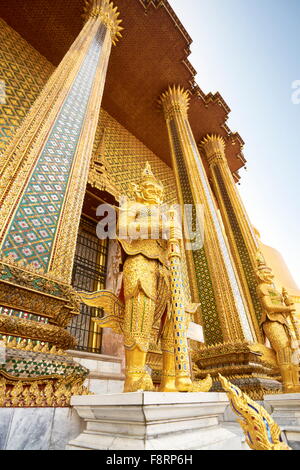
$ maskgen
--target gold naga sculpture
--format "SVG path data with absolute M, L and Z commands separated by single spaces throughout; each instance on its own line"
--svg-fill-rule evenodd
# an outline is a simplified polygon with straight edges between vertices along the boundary
M 265 409 L 220 374 L 219 375 L 219 379 L 223 388 L 226 392 L 229 399 L 232 410 L 238 415 L 239 419 L 237 420 L 244 432 L 246 439 L 246 441 L 250 448 L 254 450 L 292 450 L 287 444 L 282 441 L 281 436 L 281 429 Z
M 173 208 L 169 212 L 169 232 L 170 236 L 167 240 L 162 237 L 162 220 L 154 215 L 163 202 L 164 189 L 162 183 L 156 179 L 147 161 L 140 184 L 133 184 L 135 200 L 127 201 L 119 207 L 118 239 L 123 251 L 125 259 L 123 267 L 123 285 L 122 294 L 119 298 L 110 290 L 102 290 L 92 293 L 80 292 L 81 300 L 88 305 L 103 308 L 105 315 L 101 318 L 96 317 L 92 319 L 102 328 L 109 327 L 119 334 L 123 334 L 125 350 L 125 377 L 124 392 L 131 392 L 140 390 L 153 391 L 154 387 L 151 377 L 146 367 L 146 358 L 149 346 L 152 327 L 156 326 L 161 344 L 163 368 L 159 391 L 168 392 L 209 391 L 213 382 L 209 375 L 203 381 L 192 382 L 191 375 L 187 335 L 187 329 L 191 316 L 196 310 L 199 304 L 188 304 L 184 297 L 184 287 L 181 274 L 181 250 L 176 223 L 176 212 Z M 157 238 L 150 237 L 153 232 L 158 234 Z
M 260 322 L 264 335 L 267 337 L 272 347 L 276 353 L 277 361 L 282 379 L 284 393 L 295 393 L 300 392 L 299 375 L 299 335 L 298 328 L 294 319 L 295 306 L 289 297 L 286 290 L 283 289 L 282 294 L 276 290 L 273 280 L 274 276 L 271 269 L 267 266 L 261 253 L 257 253 L 257 269 L 256 274 L 259 281 L 257 288 L 257 293 L 260 299 L 263 309 L 263 313 Z

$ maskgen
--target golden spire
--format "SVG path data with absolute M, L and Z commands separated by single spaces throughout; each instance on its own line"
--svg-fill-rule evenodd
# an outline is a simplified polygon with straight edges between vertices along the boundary
M 114 7 L 114 4 L 108 0 L 85 0 L 84 14 L 83 16 L 86 21 L 90 18 L 99 18 L 102 22 L 110 31 L 112 42 L 114 46 L 119 39 L 117 38 L 122 37 L 120 32 L 124 29 L 119 24 L 123 21 L 118 18 L 120 14 L 117 7 Z

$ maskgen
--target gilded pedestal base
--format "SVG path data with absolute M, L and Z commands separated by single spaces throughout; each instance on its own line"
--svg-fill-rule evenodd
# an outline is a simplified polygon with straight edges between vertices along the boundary
M 87 394 L 88 392 L 82 384 L 89 371 L 75 362 L 72 357 L 63 352 L 59 353 L 58 352 L 50 353 L 31 351 L 7 347 L 9 348 L 5 348 L 3 362 L 0 366 L 0 407 L 62 407 L 69 406 L 71 396 L 75 394 Z
M 194 373 L 196 377 L 202 379 L 209 373 L 213 379 L 212 391 L 222 391 L 222 387 L 218 378 L 219 373 L 224 376 L 255 400 L 263 400 L 264 394 L 274 394 L 281 393 L 282 389 L 282 384 L 278 381 L 279 371 L 272 350 L 261 345 L 254 345 L 246 343 L 226 343 L 204 348 L 196 353 L 194 369 Z
M 5 258 L 0 264 L 0 407 L 60 407 L 69 406 L 70 398 L 73 394 L 85 394 L 89 392 L 82 385 L 88 373 L 87 369 L 79 365 L 64 351 L 76 346 L 76 339 L 65 329 L 73 316 L 79 314 L 79 302 L 75 291 L 67 284 L 55 281 L 49 273 L 46 275 L 23 263 L 15 263 L 11 258 Z

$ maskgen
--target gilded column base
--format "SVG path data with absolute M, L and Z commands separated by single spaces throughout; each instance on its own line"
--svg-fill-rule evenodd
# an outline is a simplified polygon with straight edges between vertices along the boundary
M 273 394 L 282 393 L 282 385 L 280 382 L 280 375 L 276 360 L 275 355 L 271 349 L 259 344 L 239 343 L 225 343 L 203 348 L 195 354 L 194 375 L 201 379 L 210 374 L 213 381 L 211 391 L 215 391 L 222 392 L 222 387 L 218 375 L 219 373 L 225 377 L 255 400 L 263 400 L 264 394 Z

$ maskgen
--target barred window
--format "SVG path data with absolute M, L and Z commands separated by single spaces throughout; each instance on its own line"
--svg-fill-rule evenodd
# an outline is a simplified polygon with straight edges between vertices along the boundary
M 96 234 L 96 222 L 83 216 L 80 223 L 75 254 L 73 271 L 72 284 L 75 289 L 90 292 L 105 288 L 107 262 L 108 240 L 99 240 Z M 96 353 L 101 353 L 101 330 L 90 318 L 103 315 L 102 309 L 100 309 L 81 304 L 80 315 L 74 317 L 69 328 L 70 333 L 77 338 L 77 343 L 76 349 Z

